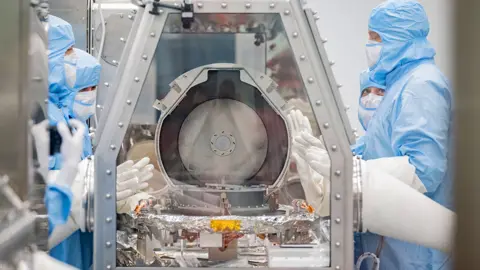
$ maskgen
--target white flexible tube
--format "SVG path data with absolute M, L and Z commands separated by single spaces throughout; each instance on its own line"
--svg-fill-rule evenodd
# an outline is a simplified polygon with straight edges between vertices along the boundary
M 364 232 L 368 231 L 380 235 L 393 238 L 404 241 L 439 250 L 448 253 L 452 251 L 453 247 L 453 234 L 455 230 L 456 218 L 456 214 L 425 196 L 401 181 L 390 175 L 380 170 L 371 170 L 363 179 L 362 189 L 363 191 L 363 207 L 362 212 Z

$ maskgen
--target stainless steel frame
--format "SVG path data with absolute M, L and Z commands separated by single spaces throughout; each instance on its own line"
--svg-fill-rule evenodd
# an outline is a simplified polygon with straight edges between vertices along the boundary
M 322 45 L 313 43 L 315 29 L 310 26 L 300 0 L 274 2 L 265 0 L 251 1 L 232 0 L 223 2 L 213 1 L 194 1 L 197 13 L 273 13 L 280 14 L 300 70 L 304 84 L 331 159 L 332 170 L 331 189 L 332 194 L 331 211 L 332 215 L 331 238 L 332 244 L 331 267 L 326 269 L 353 269 L 353 226 L 352 155 L 349 142 L 348 123 L 344 121 L 345 113 L 339 103 L 337 88 L 332 88 L 331 72 L 322 59 L 326 56 L 319 54 L 318 46 Z M 111 95 L 106 106 L 108 113 L 101 114 L 100 125 L 104 129 L 100 133 L 96 151 L 95 166 L 95 212 L 94 269 L 115 269 L 115 242 L 116 238 L 115 209 L 115 197 L 116 159 L 129 122 L 131 118 L 165 22 L 168 14 L 179 12 L 164 8 L 159 16 L 150 14 L 151 4 L 144 11 L 140 9 L 133 29 L 138 31 L 132 31 L 123 54 L 113 87 L 117 90 Z M 139 268 L 118 268 L 122 269 L 141 269 Z M 176 3 L 172 1 L 162 1 L 168 3 Z
M 29 30 L 30 26 L 29 20 L 31 11 L 29 5 L 29 1 L 8 0 L 2 2 L 2 6 L 0 20 L 4 25 L 9 25 L 0 36 L 0 59 L 2 59 L 2 65 L 0 65 L 0 80 L 2 84 L 0 88 L 0 115 L 1 121 L 0 138 L 3 138 L 0 153 L 0 175 L 8 175 L 11 180 L 10 183 L 16 193 L 23 200 L 27 199 L 30 183 L 31 153 L 29 137 L 30 103 L 28 95 L 29 84 L 28 51 L 30 40 Z

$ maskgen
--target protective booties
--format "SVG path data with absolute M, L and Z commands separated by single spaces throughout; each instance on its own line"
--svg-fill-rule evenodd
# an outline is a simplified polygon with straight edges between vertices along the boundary
M 144 158 L 137 162 L 129 161 L 117 166 L 117 209 L 121 209 L 122 213 L 127 213 L 134 210 L 140 199 L 147 199 L 151 197 L 147 194 L 142 192 L 138 193 L 143 189 L 149 188 L 146 182 L 152 178 L 153 165 L 149 164 L 150 158 Z M 85 211 L 83 208 L 83 197 L 86 181 L 94 176 L 94 155 L 81 161 L 78 166 L 78 172 L 71 186 L 73 197 L 70 214 L 66 223 L 62 225 L 58 225 L 53 231 L 50 236 L 48 242 L 49 249 L 53 248 L 77 230 L 85 231 Z M 59 177 L 59 171 L 50 171 L 49 179 L 55 179 Z M 128 212 L 126 209 L 130 209 Z

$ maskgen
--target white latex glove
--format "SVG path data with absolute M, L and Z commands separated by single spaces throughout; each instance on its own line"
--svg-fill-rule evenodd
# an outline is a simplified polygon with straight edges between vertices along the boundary
M 31 131 L 35 145 L 36 150 L 37 154 L 37 158 L 40 166 L 38 170 L 46 182 L 48 178 L 49 154 L 49 147 L 50 143 L 48 127 L 49 127 L 49 120 L 45 120 L 40 123 L 32 126 Z
M 47 253 L 39 251 L 38 251 L 33 254 L 33 270 L 55 269 L 56 270 L 76 270 L 78 269 L 74 267 L 66 264 L 57 260 L 52 257 L 50 257 Z
M 154 168 L 153 164 L 149 164 L 150 160 L 147 156 L 136 163 L 130 160 L 123 163 L 117 167 L 117 202 L 124 200 L 129 197 L 144 189 L 148 188 L 148 183 L 146 182 L 153 177 L 153 172 Z
M 299 152 L 305 153 L 305 151 L 302 147 L 295 143 L 295 139 L 294 138 L 292 156 L 295 162 L 302 187 L 304 191 L 307 203 L 311 205 L 315 210 L 315 212 L 321 216 L 328 216 L 330 208 L 329 198 L 330 191 L 328 178 L 326 179 L 321 175 L 313 170 L 304 158 L 302 158 Z M 302 133 L 310 134 L 313 138 L 311 125 L 307 117 L 303 115 L 300 110 L 292 110 L 287 116 L 287 122 L 291 129 L 293 138 L 300 137 Z
M 140 192 L 121 201 L 117 201 L 117 213 L 120 214 L 129 213 L 133 211 L 134 211 L 140 200 L 153 198 L 152 196 L 144 192 Z
M 62 137 L 61 153 L 62 157 L 62 167 L 59 172 L 59 176 L 55 177 L 55 182 L 49 182 L 49 184 L 55 184 L 70 187 L 76 176 L 79 163 L 81 159 L 81 155 L 83 150 L 84 137 L 85 133 L 85 125 L 78 120 L 72 119 L 69 124 L 74 128 L 72 135 L 65 123 L 59 123 L 57 127 L 59 132 Z M 49 181 L 53 178 L 49 177 Z

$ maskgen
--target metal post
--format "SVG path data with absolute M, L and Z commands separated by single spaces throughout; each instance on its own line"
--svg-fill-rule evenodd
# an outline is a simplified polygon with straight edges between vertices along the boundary
M 461 270 L 477 268 L 480 251 L 480 195 L 480 172 L 478 168 L 480 163 L 480 127 L 479 123 L 480 111 L 480 29 L 480 1 L 455 0 L 456 16 L 456 26 L 455 30 L 456 36 L 452 36 L 456 41 L 456 76 L 455 95 L 456 102 L 455 121 L 456 125 L 455 144 L 455 175 L 454 182 L 456 186 L 456 209 L 458 216 L 458 225 L 455 252 L 455 269 Z

